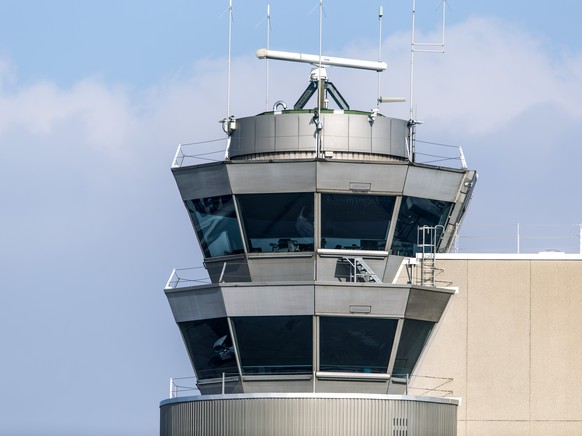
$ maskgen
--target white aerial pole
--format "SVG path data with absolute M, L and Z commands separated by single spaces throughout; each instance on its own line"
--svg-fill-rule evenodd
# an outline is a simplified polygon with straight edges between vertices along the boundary
M 228 32 L 228 53 L 227 58 L 228 56 L 227 83 L 227 112 L 226 116 L 230 118 L 231 112 L 230 114 L 231 77 L 231 61 L 232 39 L 232 0 L 229 0 L 229 16 L 228 21 L 229 19 Z
M 265 111 L 269 111 L 269 62 L 267 59 L 266 64 L 266 90 Z M 270 22 L 271 18 L 270 9 L 270 3 L 268 3 L 267 8 L 267 26 L 266 43 L 266 47 L 268 51 L 270 48 L 270 26 L 271 26 Z

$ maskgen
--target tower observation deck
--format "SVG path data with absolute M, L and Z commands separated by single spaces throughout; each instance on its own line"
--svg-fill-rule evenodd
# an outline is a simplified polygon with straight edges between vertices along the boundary
M 414 162 L 412 122 L 344 107 L 307 109 L 301 98 L 292 110 L 279 103 L 272 111 L 244 118 L 224 120 L 229 139 L 228 157 L 222 162 L 186 166 L 179 159 L 171 169 L 200 245 L 211 284 L 166 287 L 165 292 L 192 364 L 201 396 L 173 398 L 161 402 L 161 435 L 349 435 L 360 434 L 455 435 L 457 399 L 407 395 L 407 383 L 454 290 L 415 282 L 395 283 L 398 271 L 421 251 L 418 228 L 433 228 L 431 246 L 436 253 L 449 251 L 476 182 L 476 172 L 464 168 L 448 168 Z M 338 92 L 318 78 L 315 92 Z

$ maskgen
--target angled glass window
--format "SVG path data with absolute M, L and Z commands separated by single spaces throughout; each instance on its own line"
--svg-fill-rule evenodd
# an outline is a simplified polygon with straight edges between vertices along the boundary
M 390 357 L 397 325 L 397 319 L 364 318 L 350 317 L 320 317 L 320 371 L 340 372 L 386 373 Z
M 415 320 L 411 319 L 405 319 L 402 331 L 394 366 L 392 374 L 398 376 L 411 375 L 423 350 L 435 323 L 428 321 Z
M 181 331 L 189 354 L 195 368 L 198 379 L 212 379 L 222 377 L 223 372 L 227 375 L 238 374 L 238 370 L 235 357 L 233 345 L 226 318 L 216 318 L 204 320 L 183 322 L 179 322 L 178 325 Z
M 431 226 L 444 225 L 449 215 L 453 203 L 422 198 L 410 197 L 404 196 L 402 201 L 399 212 L 391 248 L 391 254 L 403 256 L 416 256 L 417 250 L 418 228 L 424 226 Z M 442 230 L 436 233 L 436 238 L 437 250 L 442 234 Z
M 248 374 L 266 375 L 271 374 L 312 374 L 312 330 L 313 316 L 261 316 L 259 317 L 240 317 L 232 319 L 243 373 Z
M 365 195 L 321 194 L 321 248 L 343 249 L 384 250 L 395 202 L 395 197 L 385 196 Z
M 225 256 L 244 252 L 243 247 L 242 240 L 235 211 L 233 198 L 229 195 L 220 196 L 189 200 L 185 202 L 187 208 L 190 213 L 199 241 L 205 257 Z
M 250 252 L 286 252 L 313 251 L 314 220 L 313 216 L 314 204 L 314 193 L 279 193 L 277 194 L 252 194 L 238 195 L 241 217 Z

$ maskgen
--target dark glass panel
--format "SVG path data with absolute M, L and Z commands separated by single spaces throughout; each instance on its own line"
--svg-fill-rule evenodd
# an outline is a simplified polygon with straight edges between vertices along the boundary
M 242 317 L 232 318 L 243 374 L 304 374 L 312 372 L 312 316 L 262 316 L 260 317 Z
M 424 226 L 436 226 L 445 224 L 451 209 L 453 203 L 428 199 L 412 197 L 403 197 L 399 212 L 394 236 L 390 253 L 402 256 L 414 256 L 417 251 L 418 228 Z M 442 235 L 442 231 L 437 231 L 437 249 Z
M 322 237 L 321 248 L 349 249 L 380 250 L 385 249 L 387 235 L 396 198 L 387 196 L 334 194 L 322 194 L 321 201 L 322 218 L 321 231 Z
M 194 364 L 198 379 L 210 379 L 222 377 L 222 373 L 231 374 L 238 374 L 234 351 L 226 318 L 206 319 L 205 320 L 182 322 L 178 323 L 187 347 L 189 354 Z
M 341 317 L 320 317 L 320 371 L 343 372 L 386 373 L 392 348 L 398 320 L 392 319 Z
M 402 331 L 394 367 L 392 373 L 394 375 L 410 375 L 416 365 L 435 323 L 428 321 L 405 319 Z
M 233 201 L 232 196 L 228 195 L 186 201 L 186 205 L 192 217 L 195 229 L 199 239 L 201 247 L 206 257 L 222 256 L 243 253 L 243 246 Z
M 279 193 L 277 194 L 249 194 L 237 196 L 239 203 L 241 216 L 250 252 L 282 252 L 313 251 L 313 242 L 314 228 L 313 223 L 314 193 Z

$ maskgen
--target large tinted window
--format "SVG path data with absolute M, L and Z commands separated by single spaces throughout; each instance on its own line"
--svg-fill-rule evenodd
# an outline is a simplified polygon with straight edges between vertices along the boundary
M 314 219 L 313 215 L 314 205 L 314 193 L 280 193 L 278 194 L 250 194 L 237 196 L 239 203 L 241 216 L 250 252 L 282 252 L 313 251 Z
M 303 374 L 312 372 L 312 316 L 262 316 L 260 317 L 247 317 L 233 318 L 233 322 L 243 373 L 248 374 Z
M 397 324 L 397 320 L 393 319 L 338 317 L 320 317 L 320 371 L 345 372 L 380 373 L 386 373 L 393 344 Z
M 417 320 L 407 319 L 404 324 L 393 370 L 393 375 L 410 375 L 417 363 L 423 349 L 434 326 L 433 322 Z
M 394 236 L 390 253 L 402 256 L 414 256 L 417 251 L 418 228 L 424 226 L 431 226 L 444 225 L 448 216 L 453 203 L 428 199 L 412 197 L 403 197 L 399 212 Z M 442 230 L 437 233 L 437 247 L 440 240 Z
M 192 217 L 195 229 L 197 233 L 205 257 L 211 257 L 235 254 L 243 252 L 242 240 L 235 212 L 234 203 L 232 196 L 228 195 L 186 201 L 186 205 Z
M 199 379 L 210 379 L 222 377 L 223 372 L 228 375 L 237 374 L 238 370 L 236 363 L 232 340 L 230 335 L 226 318 L 218 318 L 196 321 L 182 322 L 178 323 L 180 329 L 184 338 L 188 351 L 193 362 Z
M 321 223 L 321 248 L 378 250 L 385 250 L 387 235 L 396 198 L 387 196 L 360 195 L 322 194 L 321 199 L 321 208 L 322 212 Z

